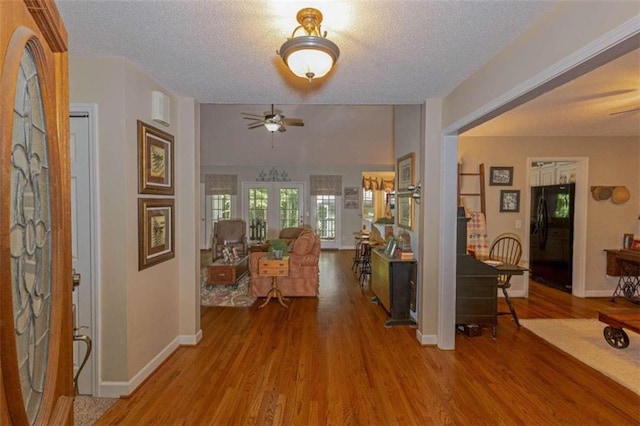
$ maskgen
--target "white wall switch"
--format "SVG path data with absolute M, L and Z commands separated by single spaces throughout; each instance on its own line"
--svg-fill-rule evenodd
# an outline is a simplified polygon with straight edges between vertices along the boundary
M 516 220 L 515 223 L 515 228 L 517 229 L 521 229 L 522 227 L 522 220 Z

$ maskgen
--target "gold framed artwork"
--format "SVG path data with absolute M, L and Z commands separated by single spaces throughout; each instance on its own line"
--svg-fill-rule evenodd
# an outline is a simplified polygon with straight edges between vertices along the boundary
M 138 240 L 139 270 L 142 270 L 175 257 L 174 240 L 174 199 L 166 199 L 138 199 Z
M 413 198 L 409 195 L 405 195 L 396 197 L 396 206 L 398 226 L 409 230 L 413 229 L 413 218 L 414 214 L 413 209 Z
M 397 173 L 398 191 L 408 191 L 410 186 L 414 185 L 414 169 L 415 155 L 412 151 L 412 153 L 408 154 L 397 159 Z
M 165 132 L 138 120 L 137 123 L 138 144 L 139 194 L 174 195 L 174 140 L 173 136 Z

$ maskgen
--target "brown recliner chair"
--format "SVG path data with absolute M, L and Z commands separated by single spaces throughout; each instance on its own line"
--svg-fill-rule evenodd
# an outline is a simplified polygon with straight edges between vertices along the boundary
M 288 255 L 290 264 L 289 277 L 277 277 L 278 287 L 283 296 L 302 297 L 314 297 L 318 296 L 319 280 L 319 271 L 320 237 L 310 229 L 300 229 L 299 235 L 291 242 Z M 267 256 L 267 252 L 252 252 L 250 259 L 251 280 L 250 285 L 250 294 L 259 297 L 266 297 L 272 285 L 272 277 L 262 277 L 258 275 L 258 261 L 260 257 Z
M 246 255 L 248 246 L 246 232 L 246 222 L 241 219 L 228 219 L 215 222 L 211 238 L 212 260 L 214 261 L 222 256 L 222 249 L 225 247 L 232 248 L 236 248 L 240 256 Z

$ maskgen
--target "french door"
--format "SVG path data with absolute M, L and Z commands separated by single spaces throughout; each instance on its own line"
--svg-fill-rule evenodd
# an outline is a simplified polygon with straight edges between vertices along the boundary
M 242 182 L 242 207 L 243 217 L 247 223 L 247 234 L 252 242 L 277 238 L 282 228 L 301 226 L 304 222 L 304 183 L 288 182 Z
M 73 411 L 72 342 L 73 331 L 71 302 L 72 286 L 70 238 L 70 196 L 67 50 L 65 29 L 54 2 L 42 0 L 0 1 L 0 94 L 0 227 L 0 371 L 0 424 L 71 424 Z

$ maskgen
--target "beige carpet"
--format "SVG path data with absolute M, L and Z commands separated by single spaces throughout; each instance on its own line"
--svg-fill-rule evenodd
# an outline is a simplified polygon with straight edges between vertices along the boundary
M 640 335 L 626 330 L 630 341 L 629 347 L 622 349 L 613 348 L 606 342 L 603 336 L 603 329 L 607 325 L 595 319 L 521 319 L 520 321 L 523 326 L 548 342 L 635 392 L 640 395 Z
M 94 424 L 118 399 L 116 398 L 96 398 L 88 396 L 76 396 L 74 400 L 74 426 L 89 426 Z

